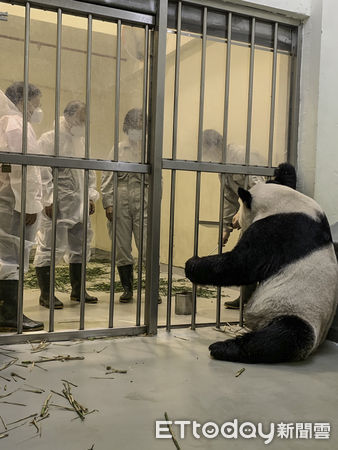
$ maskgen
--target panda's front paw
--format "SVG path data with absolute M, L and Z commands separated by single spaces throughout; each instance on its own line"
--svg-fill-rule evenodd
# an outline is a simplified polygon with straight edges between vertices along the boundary
M 194 283 L 197 281 L 196 276 L 196 268 L 200 258 L 196 256 L 194 256 L 187 260 L 185 266 L 185 274 L 188 279 Z
M 214 343 L 209 346 L 210 356 L 216 359 L 226 361 L 239 361 L 239 348 L 238 343 L 236 339 L 230 339 L 225 341 L 219 341 Z

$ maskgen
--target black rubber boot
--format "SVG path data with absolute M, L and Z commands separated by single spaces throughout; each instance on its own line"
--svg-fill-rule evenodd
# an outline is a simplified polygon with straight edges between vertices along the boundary
M 0 280 L 0 331 L 4 331 L 8 332 L 17 331 L 17 312 L 18 290 L 18 280 Z M 23 331 L 38 331 L 43 330 L 44 326 L 42 322 L 35 321 L 23 315 Z
M 72 288 L 70 299 L 74 301 L 80 302 L 81 288 L 81 276 L 82 264 L 80 263 L 70 263 L 69 268 L 70 280 Z M 94 304 L 98 302 L 98 298 L 93 296 L 90 296 L 86 290 L 85 292 L 85 302 Z
M 256 290 L 257 284 L 258 283 L 254 283 L 249 285 L 241 286 L 241 291 L 243 298 L 243 305 L 247 304 L 255 290 Z M 224 304 L 225 308 L 232 309 L 239 309 L 240 305 L 240 297 L 239 297 L 232 301 L 226 301 Z
M 230 309 L 239 309 L 240 303 L 240 297 L 239 297 L 232 301 L 228 301 L 224 302 L 224 307 Z
M 36 267 L 36 273 L 39 286 L 41 292 L 39 300 L 40 305 L 44 307 L 49 308 L 50 307 L 49 302 L 50 277 L 50 266 L 45 266 L 43 267 Z M 54 309 L 62 309 L 64 305 L 55 295 L 54 298 Z
M 133 265 L 124 265 L 126 266 L 121 266 L 117 267 L 122 286 L 124 290 L 123 294 L 120 296 L 119 301 L 122 303 L 128 303 L 133 301 Z

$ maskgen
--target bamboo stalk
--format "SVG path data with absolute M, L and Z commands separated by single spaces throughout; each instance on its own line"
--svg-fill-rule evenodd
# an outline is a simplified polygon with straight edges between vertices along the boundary
M 173 442 L 176 447 L 177 450 L 181 450 L 177 440 L 173 432 L 172 427 L 169 423 L 168 425 L 169 431 L 172 437 Z M 168 416 L 166 411 L 164 414 L 164 415 L 167 422 L 169 422 Z

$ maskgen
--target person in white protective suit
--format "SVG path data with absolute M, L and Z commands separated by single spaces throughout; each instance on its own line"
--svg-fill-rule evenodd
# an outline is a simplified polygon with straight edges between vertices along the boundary
M 18 290 L 20 243 L 21 185 L 22 169 L 20 165 L 1 164 L 0 169 L 0 331 L 17 331 Z M 24 82 L 16 82 L 7 88 L 5 94 L 0 90 L 0 152 L 22 153 L 23 112 Z M 29 264 L 29 254 L 34 243 L 41 212 L 43 208 L 42 197 L 42 189 L 40 168 L 28 165 L 27 170 L 25 227 L 24 271 L 27 272 Z M 36 136 L 31 123 L 42 121 L 42 111 L 40 107 L 41 91 L 34 85 L 28 83 L 27 124 L 27 153 L 39 153 Z M 23 315 L 22 331 L 35 331 L 42 330 L 44 326 L 42 322 L 35 321 Z
M 72 290 L 69 298 L 73 301 L 80 301 L 82 260 L 83 213 L 84 199 L 84 173 L 81 169 L 60 168 L 58 178 L 57 219 L 55 260 L 59 262 L 62 258 L 69 263 L 69 271 Z M 39 300 L 40 305 L 49 308 L 50 269 L 51 261 L 52 229 L 53 191 L 52 169 L 47 167 L 42 169 L 44 205 L 46 205 L 41 216 L 41 224 L 37 236 L 38 243 L 34 261 L 38 281 L 41 293 Z M 60 118 L 59 141 L 59 155 L 63 157 L 72 157 L 83 158 L 85 154 L 85 142 L 84 137 L 85 129 L 86 105 L 80 101 L 70 101 L 64 110 L 64 115 Z M 39 140 L 40 153 L 48 155 L 54 154 L 54 129 L 43 134 Z M 96 177 L 95 172 L 89 171 L 89 215 L 93 214 L 95 210 L 95 202 L 99 199 L 99 194 L 96 189 Z M 88 219 L 87 242 L 87 262 L 90 257 L 90 245 L 93 235 L 89 217 Z M 90 303 L 97 303 L 98 299 L 85 292 L 85 302 Z M 63 309 L 63 304 L 58 298 L 54 296 L 54 309 Z
M 141 200 L 141 175 L 136 173 L 127 173 L 119 172 L 117 178 L 117 206 L 116 229 L 116 264 L 123 289 L 123 293 L 120 297 L 119 302 L 126 303 L 133 301 L 133 266 L 134 262 L 132 254 L 132 238 L 133 234 L 138 251 L 140 247 L 139 236 L 141 221 L 140 212 Z M 128 140 L 119 143 L 118 154 L 118 160 L 126 162 L 141 162 L 143 117 L 141 109 L 134 108 L 128 111 L 125 117 L 123 125 L 123 132 L 127 135 Z M 108 230 L 111 240 L 113 229 L 113 207 L 115 199 L 113 181 L 113 172 L 103 172 L 101 188 L 103 206 L 106 212 Z M 148 180 L 146 175 L 145 179 L 143 248 L 146 249 L 147 216 Z M 109 159 L 114 159 L 114 150 L 112 148 Z M 160 296 L 157 303 L 161 303 Z
M 238 223 L 232 222 L 240 206 L 239 204 L 238 187 L 249 189 L 259 182 L 266 182 L 265 178 L 261 176 L 251 175 L 247 177 L 247 185 L 245 185 L 246 181 L 246 175 L 242 174 L 224 174 L 224 192 L 223 215 L 223 233 L 222 244 L 225 245 L 228 241 L 233 228 L 238 228 Z M 219 163 L 222 161 L 223 143 L 223 136 L 214 129 L 208 129 L 203 131 L 203 146 L 202 157 L 203 161 Z M 228 144 L 226 150 L 226 162 L 229 164 L 245 164 L 245 147 L 234 144 Z M 243 300 L 245 304 L 249 299 L 257 285 L 250 285 L 242 287 Z M 250 152 L 250 164 L 255 165 L 262 165 L 262 159 L 256 152 Z M 224 306 L 231 309 L 238 309 L 240 300 L 239 297 L 232 301 L 225 302 Z

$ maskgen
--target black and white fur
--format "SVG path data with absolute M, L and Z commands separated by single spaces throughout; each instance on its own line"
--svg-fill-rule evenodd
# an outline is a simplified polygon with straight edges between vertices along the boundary
M 194 257 L 186 262 L 186 276 L 194 283 L 221 286 L 239 286 L 260 283 L 244 309 L 245 325 L 252 330 L 241 337 L 212 344 L 209 348 L 211 355 L 217 359 L 249 363 L 272 363 L 301 360 L 311 354 L 325 338 L 336 309 L 336 288 L 338 277 L 338 267 L 333 247 L 329 225 L 324 213 L 315 201 L 289 187 L 271 183 L 258 183 L 249 191 L 239 188 L 240 205 L 239 220 L 243 233 L 241 239 L 233 250 L 216 256 Z

